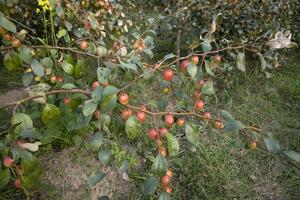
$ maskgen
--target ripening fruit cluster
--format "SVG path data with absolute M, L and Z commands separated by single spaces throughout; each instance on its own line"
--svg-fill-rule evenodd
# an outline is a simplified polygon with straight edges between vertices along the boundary
M 172 193 L 172 188 L 170 187 L 170 183 L 173 176 L 173 172 L 169 169 L 168 169 L 165 175 L 160 178 L 160 181 L 163 188 L 167 193 Z
M 0 33 L 2 37 L 2 40 L 7 43 L 10 43 L 13 47 L 17 48 L 21 46 L 22 44 L 21 39 L 19 39 L 25 37 L 27 32 L 25 30 L 21 30 L 21 31 L 14 34 L 13 35 L 8 32 L 7 30 L 2 27 L 0 27 Z
M 9 156 L 5 156 L 3 160 L 3 165 L 8 168 L 12 168 L 15 164 L 15 160 Z M 17 178 L 16 180 L 15 178 L 14 184 L 15 188 L 19 189 L 20 187 L 21 189 L 21 180 Z M 17 166 L 17 168 L 20 174 L 24 170 L 20 169 L 22 168 L 21 166 Z
M 164 118 L 164 127 L 160 128 L 153 128 L 149 129 L 147 135 L 149 139 L 155 143 L 159 155 L 163 157 L 168 157 L 169 155 L 168 149 L 164 143 L 164 140 L 169 132 L 168 128 L 171 128 L 175 124 L 180 128 L 186 127 L 185 126 L 186 121 L 184 117 L 178 117 L 175 121 L 174 115 L 177 115 L 173 113 L 168 113 L 163 116 Z M 121 104 L 127 107 L 122 111 L 121 116 L 126 121 L 133 113 L 132 108 L 129 104 L 129 95 L 125 93 L 120 93 L 118 96 L 118 100 L 120 104 Z M 161 185 L 166 192 L 171 193 L 172 189 L 170 186 L 170 182 L 173 175 L 172 171 L 168 169 L 167 173 L 160 178 Z M 147 118 L 147 114 L 156 114 L 154 113 L 148 113 L 151 112 L 147 110 L 146 106 L 141 106 L 135 114 L 138 121 L 142 123 L 146 122 Z M 203 112 L 202 115 L 204 120 L 208 122 L 213 120 L 213 128 L 220 129 L 224 127 L 222 120 L 216 119 L 212 120 L 211 117 L 212 117 L 210 112 Z M 195 102 L 194 107 L 194 111 L 200 111 L 204 109 L 205 103 L 201 99 L 201 93 L 195 90 L 194 95 Z M 163 76 L 166 81 L 172 81 L 174 75 L 172 70 L 170 69 L 163 72 Z M 205 80 L 201 80 L 197 82 L 199 90 L 205 85 Z M 200 62 L 196 57 L 192 59 L 194 63 Z M 97 86 L 101 85 L 98 83 L 93 83 Z

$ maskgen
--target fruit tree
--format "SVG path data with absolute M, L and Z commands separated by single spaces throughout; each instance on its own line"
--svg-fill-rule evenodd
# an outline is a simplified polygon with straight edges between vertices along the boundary
M 207 129 L 214 129 L 220 132 L 229 131 L 241 134 L 248 142 L 248 148 L 253 150 L 259 147 L 279 155 L 293 165 L 300 160 L 300 155 L 294 151 L 280 149 L 278 140 L 255 125 L 240 122 L 226 111 L 213 108 L 214 97 L 217 90 L 215 80 L 225 69 L 235 73 L 247 71 L 246 59 L 248 55 L 258 59 L 263 72 L 270 77 L 271 69 L 278 64 L 274 56 L 282 49 L 291 48 L 297 45 L 291 39 L 291 33 L 287 30 L 268 31 L 260 40 L 255 40 L 265 29 L 260 30 L 251 37 L 251 32 L 243 29 L 245 24 L 241 24 L 237 29 L 245 32 L 238 41 L 227 40 L 222 36 L 234 30 L 218 20 L 225 16 L 230 19 L 231 14 L 227 13 L 208 12 L 203 22 L 198 18 L 196 5 L 183 4 L 174 5 L 170 3 L 164 14 L 155 18 L 144 18 L 133 11 L 139 8 L 139 1 L 77 0 L 39 0 L 23 3 L 16 1 L 1 1 L 0 28 L 2 39 L 1 50 L 4 66 L 13 73 L 17 71 L 23 73 L 22 84 L 26 87 L 27 97 L 4 105 L 0 105 L 0 109 L 11 109 L 13 113 L 10 126 L 0 138 L 0 157 L 4 161 L 0 165 L 0 188 L 10 187 L 9 183 L 22 190 L 28 195 L 30 191 L 37 187 L 42 170 L 35 154 L 40 148 L 70 145 L 88 149 L 95 154 L 103 165 L 114 164 L 123 173 L 133 169 L 138 162 L 138 155 L 145 157 L 146 167 L 144 171 L 143 195 L 157 197 L 161 199 L 170 199 L 172 191 L 172 159 L 183 155 L 182 143 L 188 143 L 191 148 L 198 149 L 203 131 Z M 173 27 L 180 22 L 180 33 L 183 38 L 177 40 L 177 50 L 158 55 L 155 40 L 160 26 Z M 241 11 L 239 1 L 217 1 L 216 9 L 225 5 L 236 6 L 236 16 Z M 87 179 L 92 186 L 102 179 L 100 170 Z M 193 17 L 192 19 L 206 24 L 190 24 L 187 32 L 183 27 L 189 20 L 183 16 Z M 122 144 L 130 144 L 134 149 L 133 153 L 122 149 Z M 24 17 L 17 13 L 18 9 L 24 9 Z M 184 37 L 190 44 L 182 44 Z M 263 4 L 263 8 L 267 9 L 269 4 Z M 195 35 L 192 39 L 190 33 Z

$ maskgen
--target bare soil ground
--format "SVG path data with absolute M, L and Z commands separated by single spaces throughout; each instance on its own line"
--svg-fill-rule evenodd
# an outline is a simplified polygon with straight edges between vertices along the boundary
M 97 200 L 103 196 L 107 196 L 111 199 L 128 199 L 128 192 L 133 189 L 134 185 L 131 181 L 124 181 L 121 174 L 111 167 L 107 167 L 101 166 L 100 162 L 96 159 L 86 150 L 74 148 L 67 148 L 60 152 L 54 152 L 46 155 L 41 161 L 44 171 L 43 180 L 57 189 L 56 194 L 52 194 L 51 199 L 68 200 Z M 90 187 L 87 183 L 87 178 L 94 169 L 99 169 L 106 174 L 105 178 L 93 187 Z M 44 198 L 49 198 L 49 196 Z

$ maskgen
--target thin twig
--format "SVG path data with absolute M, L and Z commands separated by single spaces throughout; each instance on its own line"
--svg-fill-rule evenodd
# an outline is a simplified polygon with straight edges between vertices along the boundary
M 294 162 L 283 155 L 282 154 L 278 154 L 278 156 L 282 159 L 286 161 L 292 165 L 299 170 L 300 170 L 300 167 Z M 257 146 L 265 152 L 269 154 L 270 153 L 263 143 L 259 141 L 256 141 Z M 242 135 L 243 136 L 247 138 L 247 139 L 252 141 L 253 139 L 252 137 L 247 134 L 244 130 L 240 130 L 240 132 Z M 254 127 L 246 127 L 249 128 L 256 128 Z
M 202 56 L 200 57 L 205 58 L 207 55 L 214 54 L 227 50 L 232 49 L 241 49 L 243 48 L 249 51 L 256 52 L 258 51 L 254 49 L 250 49 L 244 46 L 237 46 L 235 47 L 227 47 L 217 50 L 203 53 L 199 53 L 191 54 L 187 56 L 179 58 L 173 61 L 172 62 L 165 65 L 162 64 L 166 61 L 163 60 L 159 62 L 156 62 L 158 67 L 157 68 L 153 68 L 153 70 L 148 71 L 142 74 L 135 79 L 131 82 L 123 87 L 121 90 L 122 91 L 123 91 L 127 89 L 131 86 L 141 78 L 148 74 L 157 70 L 159 70 L 164 67 L 167 67 L 180 61 L 180 60 L 184 60 L 189 58 L 195 55 L 198 56 Z M 202 60 L 201 67 L 203 64 L 204 60 Z M 152 66 L 152 67 L 156 64 L 152 65 L 149 65 L 148 63 L 148 66 Z
M 80 89 L 60 89 L 58 90 L 54 90 L 47 92 L 42 95 L 33 96 L 29 97 L 27 97 L 18 101 L 12 102 L 6 104 L 1 106 L 0 109 L 1 109 L 24 103 L 30 100 L 31 100 L 47 96 L 54 94 L 69 93 L 80 93 L 85 95 L 89 97 L 91 96 L 91 93 L 88 91 Z
M 18 24 L 27 29 L 33 32 L 34 33 L 36 33 L 35 30 L 34 30 L 27 26 L 18 21 L 11 17 L 6 15 L 5 17 L 6 17 Z

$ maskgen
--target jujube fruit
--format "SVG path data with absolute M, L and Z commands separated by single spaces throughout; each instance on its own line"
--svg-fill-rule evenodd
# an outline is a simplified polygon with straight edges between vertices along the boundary
M 6 156 L 5 158 L 4 156 L 3 163 L 5 167 L 11 167 L 12 167 L 12 166 L 14 162 L 14 161 L 10 156 Z
M 188 60 L 184 60 L 184 62 L 183 60 L 180 66 L 182 72 L 185 72 L 186 71 L 189 64 L 189 61 Z
M 166 157 L 168 154 L 167 148 L 162 146 L 160 147 L 159 148 L 159 154 L 164 157 Z
M 100 82 L 98 81 L 94 81 L 92 84 L 92 90 L 94 90 L 98 87 L 101 86 Z
M 170 177 L 166 175 L 165 175 L 163 176 L 162 176 L 160 180 L 163 187 L 164 186 L 168 186 L 170 182 Z
M 222 57 L 218 55 L 216 55 L 215 57 L 214 55 L 213 61 L 218 64 L 220 64 L 222 60 Z
M 204 115 L 202 116 L 206 118 L 203 120 L 209 121 L 211 118 L 211 113 L 209 112 L 204 112 L 203 114 Z
M 194 64 L 197 65 L 199 62 L 199 57 L 197 56 L 193 56 L 191 59 Z
M 119 95 L 119 99 L 118 99 L 121 104 L 123 105 L 127 105 L 129 102 L 129 96 L 125 93 L 123 93 Z
M 154 129 L 150 129 L 148 132 L 148 137 L 153 140 L 156 140 L 158 138 L 158 134 L 156 130 L 153 128 Z
M 159 133 L 160 137 L 163 137 L 161 138 L 165 137 L 168 132 L 168 129 L 166 128 L 160 128 Z
M 132 112 L 130 108 L 125 108 L 127 109 L 123 110 L 122 114 L 122 118 L 126 120 L 127 119 L 132 115 Z
M 8 41 L 10 41 L 12 38 L 12 36 L 8 33 L 4 34 L 3 34 L 2 38 L 3 36 L 3 40 Z
M 165 186 L 164 188 L 166 192 L 170 194 L 171 192 L 172 194 L 172 188 L 169 186 Z
M 64 105 L 69 105 L 71 103 L 71 99 L 67 97 L 65 97 L 63 101 L 64 103 Z
M 173 70 L 169 69 L 168 69 L 163 72 L 163 76 L 164 80 L 168 81 L 172 81 L 174 74 Z
M 200 110 L 204 108 L 204 102 L 200 100 L 197 100 L 195 104 L 195 108 L 196 110 Z
M 136 113 L 136 116 L 139 121 L 143 123 L 144 121 L 145 123 L 146 115 L 144 112 L 140 111 Z
M 251 150 L 255 150 L 257 146 L 257 144 L 255 140 L 251 141 L 248 145 L 249 149 Z
M 172 126 L 174 122 L 174 118 L 173 115 L 168 114 L 168 115 L 165 116 L 165 124 L 169 127 L 171 127 Z
M 218 120 L 214 122 L 214 128 L 216 129 L 220 129 L 224 128 L 224 125 L 222 121 L 221 121 Z
M 176 124 L 180 127 L 184 127 L 185 123 L 185 119 L 181 118 L 179 118 L 178 120 L 177 118 Z
M 16 179 L 14 182 L 15 189 L 16 187 L 17 189 L 21 188 L 21 180 L 20 179 Z
M 80 49 L 84 50 L 85 49 L 88 47 L 88 42 L 86 41 L 81 41 L 80 44 Z
M 172 171 L 168 169 L 166 173 L 166 175 L 170 177 L 171 179 L 173 176 L 173 172 Z
M 12 46 L 17 48 L 21 46 L 21 41 L 18 39 L 13 39 L 12 42 Z

